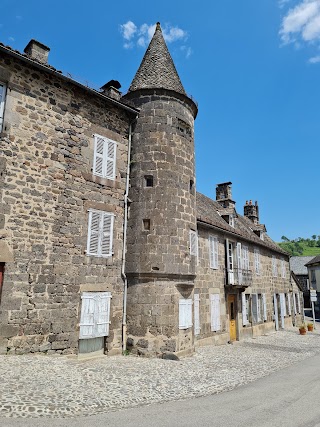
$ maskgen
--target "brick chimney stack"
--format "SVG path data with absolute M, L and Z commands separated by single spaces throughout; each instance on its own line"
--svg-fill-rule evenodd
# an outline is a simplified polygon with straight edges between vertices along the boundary
M 111 98 L 118 100 L 120 100 L 121 96 L 121 92 L 118 90 L 121 88 L 121 84 L 117 81 L 116 80 L 112 80 L 110 81 L 100 88 L 103 94 Z
M 48 64 L 48 57 L 50 49 L 50 48 L 41 43 L 36 40 L 33 39 L 29 41 L 29 42 L 25 48 L 24 51 L 31 59 L 34 59 L 44 64 Z
M 232 199 L 232 183 L 230 182 L 226 182 L 228 183 L 223 183 L 217 184 L 216 189 L 216 200 L 222 207 L 226 208 L 235 206 L 235 202 Z
M 255 224 L 259 224 L 259 210 L 257 201 L 256 200 L 254 205 L 252 202 L 252 200 L 248 201 L 246 201 L 246 203 L 244 207 L 244 216 L 248 218 Z

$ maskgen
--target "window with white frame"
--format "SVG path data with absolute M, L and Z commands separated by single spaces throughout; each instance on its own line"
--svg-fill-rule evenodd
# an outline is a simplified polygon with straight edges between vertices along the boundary
M 102 211 L 93 210 L 89 210 L 88 228 L 87 249 L 87 255 L 90 255 L 100 257 L 108 257 L 112 255 L 113 233 L 114 214 Z
M 286 278 L 286 269 L 285 260 L 283 259 L 281 259 L 281 268 L 282 278 Z
M 94 135 L 94 153 L 93 170 L 93 174 L 107 179 L 114 180 L 115 178 L 116 154 L 116 149 L 117 145 L 115 141 L 113 141 L 108 138 L 98 135 Z
M 193 324 L 192 321 L 192 299 L 180 299 L 179 302 L 179 329 L 186 329 L 191 328 Z
M 209 243 L 210 263 L 210 268 L 214 269 L 218 269 L 218 239 L 216 236 L 210 235 L 209 238 Z
M 82 303 L 81 305 L 80 328 L 80 332 L 79 339 L 87 339 L 107 336 L 109 335 L 110 313 L 110 308 L 111 292 L 82 292 L 81 299 Z
M 190 230 L 190 255 L 192 255 L 198 257 L 198 236 L 196 231 L 192 230 Z
M 221 330 L 220 308 L 220 295 L 218 294 L 212 294 L 210 295 L 211 315 L 211 331 L 216 332 Z
M 257 275 L 260 275 L 261 271 L 260 258 L 260 252 L 258 248 L 255 248 L 254 251 L 255 268 L 255 271 Z
M 1 132 L 3 127 L 4 111 L 5 102 L 6 92 L 6 86 L 5 84 L 0 82 L 0 132 Z
M 272 256 L 272 269 L 273 277 L 277 277 L 278 273 L 277 264 L 277 258 L 274 256 Z
M 242 265 L 244 270 L 249 270 L 249 254 L 248 247 L 243 245 L 242 248 Z

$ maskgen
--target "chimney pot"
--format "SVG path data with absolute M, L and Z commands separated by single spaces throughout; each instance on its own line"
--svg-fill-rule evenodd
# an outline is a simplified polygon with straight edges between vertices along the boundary
M 25 48 L 24 51 L 29 57 L 38 61 L 45 64 L 48 62 L 48 57 L 50 49 L 50 48 L 46 46 L 38 41 L 34 39 L 31 39 Z

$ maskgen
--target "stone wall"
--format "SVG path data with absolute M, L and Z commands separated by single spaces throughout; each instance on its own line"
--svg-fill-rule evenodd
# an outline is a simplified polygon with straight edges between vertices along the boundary
M 110 335 L 107 340 L 106 349 L 112 352 L 121 352 L 121 326 L 123 285 L 120 272 L 121 268 L 125 180 L 126 176 L 128 126 L 130 118 L 124 110 L 55 75 L 41 71 L 4 54 L 0 59 L 0 80 L 8 84 L 4 128 L 1 137 L 1 170 L 2 181 L 0 201 L 0 239 L 13 253 L 14 261 L 6 263 L 0 311 L 0 342 L 1 352 L 17 353 L 41 351 L 63 353 L 77 352 L 79 331 L 80 292 L 85 291 L 112 291 Z M 113 256 L 108 258 L 88 257 L 86 251 L 89 207 L 115 214 Z M 96 133 L 114 140 L 117 144 L 116 177 L 114 181 L 100 178 L 92 174 L 94 141 L 92 136 Z

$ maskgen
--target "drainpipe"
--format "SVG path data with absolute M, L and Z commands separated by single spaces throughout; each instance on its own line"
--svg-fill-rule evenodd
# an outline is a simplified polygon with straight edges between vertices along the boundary
M 127 325 L 126 321 L 127 317 L 127 278 L 125 272 L 126 250 L 127 233 L 128 211 L 128 197 L 130 181 L 130 173 L 131 151 L 132 131 L 132 127 L 133 123 L 138 119 L 138 114 L 133 121 L 129 124 L 128 147 L 127 169 L 126 176 L 126 186 L 124 198 L 124 215 L 123 244 L 122 259 L 121 276 L 123 280 L 124 284 L 123 299 L 123 307 L 122 330 L 122 347 L 123 353 L 126 349 Z

